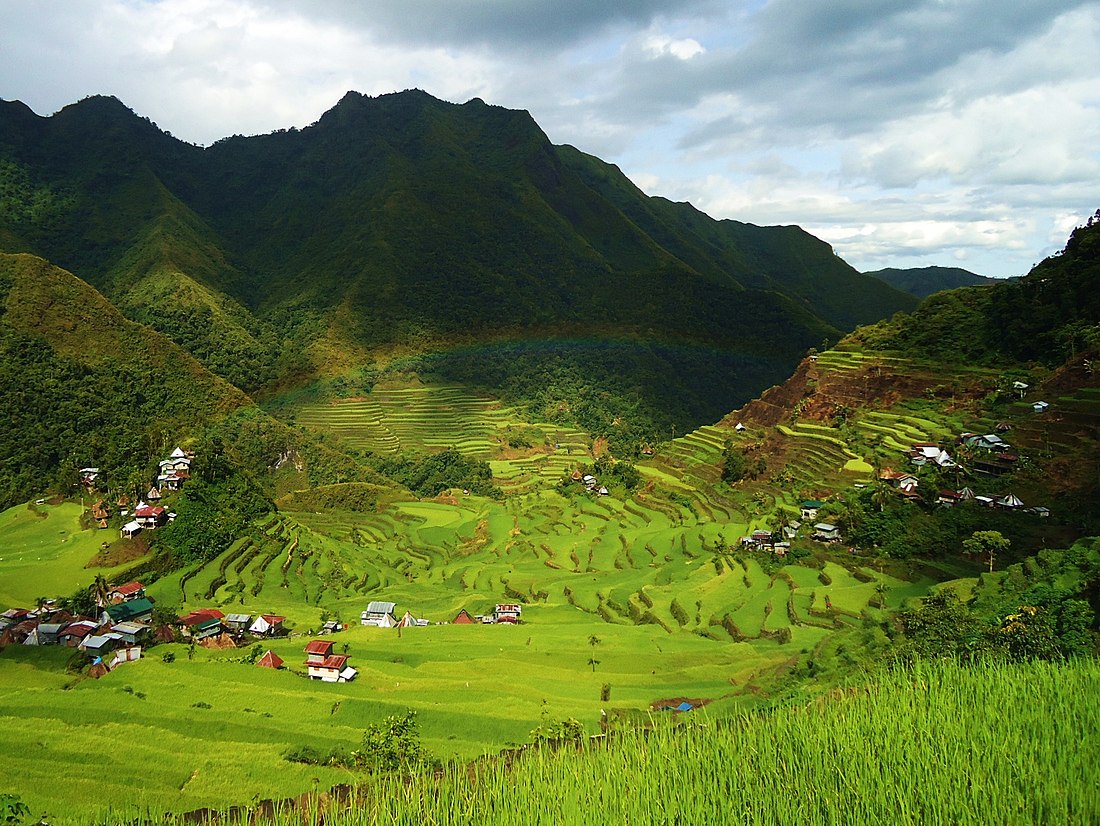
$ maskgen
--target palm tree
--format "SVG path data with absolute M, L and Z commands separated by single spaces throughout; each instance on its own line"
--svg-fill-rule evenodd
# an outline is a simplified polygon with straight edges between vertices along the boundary
M 110 585 L 101 574 L 97 574 L 92 585 L 90 586 L 90 590 L 95 600 L 96 607 L 102 609 L 106 607 L 108 603 L 108 595 L 110 591 Z

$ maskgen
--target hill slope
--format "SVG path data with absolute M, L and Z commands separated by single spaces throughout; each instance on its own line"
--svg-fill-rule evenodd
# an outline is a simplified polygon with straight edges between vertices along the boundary
M 341 373 L 396 352 L 449 354 L 457 345 L 484 345 L 494 368 L 483 373 L 481 384 L 525 396 L 524 375 L 541 370 L 568 395 L 579 374 L 611 393 L 614 418 L 637 408 L 651 425 L 712 421 L 736 403 L 784 377 L 806 349 L 851 327 L 911 307 L 913 299 L 851 269 L 824 244 L 796 228 L 763 228 L 713 220 L 689 207 L 645 196 L 613 167 L 568 147 L 554 147 L 528 114 L 473 101 L 455 106 L 414 91 L 374 98 L 350 93 L 311 127 L 261 136 L 228 138 L 204 150 L 175 140 L 110 98 L 89 98 L 42 119 L 17 102 L 0 104 L 0 182 L 12 196 L 0 212 L 0 243 L 9 250 L 31 251 L 64 266 L 100 289 L 131 317 L 156 327 L 221 374 L 249 390 L 283 380 Z M 432 368 L 450 380 L 478 370 L 468 359 L 436 358 Z M 617 354 L 614 369 L 602 367 L 610 343 Z
M 113 489 L 123 493 L 149 485 L 151 459 L 200 436 L 222 435 L 230 446 L 231 459 L 254 474 L 265 474 L 283 455 L 299 455 L 303 471 L 298 487 L 307 487 L 310 477 L 323 483 L 367 478 L 367 473 L 346 458 L 320 447 L 261 412 L 246 394 L 212 373 L 184 350 L 150 328 L 129 321 L 98 292 L 75 276 L 30 254 L 0 254 L 0 406 L 7 414 L 0 432 L 0 501 L 4 506 L 50 489 L 72 492 L 78 467 L 97 466 L 104 470 Z

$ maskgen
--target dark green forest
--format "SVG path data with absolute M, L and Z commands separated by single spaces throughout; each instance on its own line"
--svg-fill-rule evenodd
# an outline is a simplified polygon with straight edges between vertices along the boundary
M 914 299 L 852 269 L 826 245 L 796 227 L 760 227 L 712 219 L 689 206 L 646 196 L 611 165 L 569 147 L 554 147 L 529 114 L 474 101 L 458 106 L 412 91 L 375 98 L 350 93 L 309 128 L 225 139 L 205 149 L 177 141 L 112 98 L 91 97 L 42 119 L 20 103 L 0 103 L 0 249 L 34 252 L 94 285 L 130 318 L 160 331 L 225 380 L 260 396 L 353 372 L 393 354 L 426 354 L 435 375 L 466 379 L 534 409 L 546 407 L 548 395 L 562 397 L 576 424 L 613 439 L 618 448 L 709 422 L 786 376 L 808 348 L 914 304 Z M 488 341 L 482 370 L 473 358 L 449 354 Z M 530 381 L 531 373 L 550 374 L 550 384 Z M 551 344 L 541 353 L 532 340 Z

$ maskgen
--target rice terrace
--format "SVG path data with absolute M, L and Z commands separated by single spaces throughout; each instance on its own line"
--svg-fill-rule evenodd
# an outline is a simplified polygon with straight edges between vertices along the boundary
M 81 679 L 65 668 L 73 649 L 9 646 L 4 650 L 3 736 L 27 806 L 60 819 L 97 799 L 101 818 L 216 808 L 256 799 L 280 800 L 364 780 L 353 766 L 287 762 L 287 750 L 336 753 L 375 721 L 415 712 L 423 748 L 448 764 L 523 745 L 536 733 L 575 719 L 579 731 L 610 736 L 608 757 L 640 747 L 628 732 L 657 724 L 660 749 L 679 748 L 671 717 L 694 714 L 713 738 L 699 748 L 716 748 L 747 722 L 766 696 L 798 689 L 792 674 L 856 670 L 893 613 L 952 574 L 950 568 L 904 566 L 799 538 L 800 491 L 844 484 L 867 485 L 871 466 L 857 452 L 862 434 L 874 434 L 887 457 L 905 443 L 941 438 L 952 422 L 871 411 L 844 430 L 819 423 L 703 427 L 639 460 L 634 494 L 585 481 L 574 469 L 597 467 L 589 443 L 579 432 L 521 420 L 516 411 L 454 387 L 419 385 L 414 389 L 374 391 L 371 399 L 303 404 L 292 417 L 330 439 L 379 451 L 457 449 L 487 460 L 508 496 L 493 498 L 458 490 L 420 500 L 393 498 L 354 510 L 341 509 L 341 483 L 326 489 L 326 506 L 310 511 L 290 509 L 300 494 L 288 494 L 281 509 L 214 557 L 160 576 L 145 589 L 149 598 L 181 614 L 215 607 L 223 616 L 268 614 L 280 616 L 291 633 L 261 642 L 288 666 L 280 671 L 258 668 L 247 636 L 238 649 L 168 642 L 100 680 Z M 68 594 L 89 578 L 100 532 L 80 528 L 78 505 L 44 503 L 13 507 L 2 516 L 9 548 L 0 564 L 7 602 L 32 605 L 39 594 Z M 721 461 L 729 445 L 753 443 L 773 439 L 790 487 L 721 483 Z M 335 685 L 303 679 L 302 647 L 328 621 L 331 638 L 359 673 L 354 681 Z M 55 770 L 71 753 L 96 754 L 120 741 L 130 744 L 105 774 L 86 771 L 57 785 Z M 383 599 L 431 624 L 381 629 L 359 624 L 368 602 Z M 522 624 L 481 624 L 499 602 L 522 604 Z M 839 352 L 812 365 L 820 381 L 846 368 Z M 395 804 L 379 796 L 378 814 L 357 822 L 382 822 Z M 540 437 L 530 449 L 507 444 L 516 432 Z M 743 542 L 763 529 L 770 536 L 765 550 Z M 772 544 L 782 522 L 795 542 Z M 116 580 L 129 577 L 126 567 L 102 570 Z M 559 771 L 518 762 L 515 771 Z M 947 670 L 934 679 L 960 681 L 962 673 Z M 715 817 L 717 800 L 696 803 Z M 816 804 L 790 810 L 810 818 Z M 464 610 L 476 624 L 454 622 Z
M 0 826 L 267 826 L 387 824 L 1091 824 L 1100 822 L 1100 290 L 1100 211 L 1072 230 L 1063 248 L 1020 277 L 994 279 L 940 266 L 919 270 L 923 295 L 852 267 L 827 243 L 796 226 L 758 227 L 643 193 L 614 165 L 549 139 L 528 113 L 473 100 L 454 105 L 415 89 L 373 97 L 351 91 L 312 125 L 198 145 L 179 140 L 113 98 L 94 95 L 45 118 L 18 101 L 0 104 Z

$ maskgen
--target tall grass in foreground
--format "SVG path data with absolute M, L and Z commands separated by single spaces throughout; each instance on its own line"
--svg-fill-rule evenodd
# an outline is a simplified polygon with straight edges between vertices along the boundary
M 1094 823 L 1100 821 L 1100 662 L 1086 661 L 1063 665 L 1040 663 L 961 667 L 937 662 L 887 674 L 871 685 L 834 694 L 806 706 L 718 721 L 694 713 L 680 716 L 678 725 L 657 725 L 652 731 L 615 734 L 608 743 L 529 751 L 510 764 L 501 759 L 450 767 L 440 777 L 382 778 L 364 783 L 355 806 L 327 813 L 325 825 L 398 824 L 566 823 L 693 824 L 1025 824 Z M 268 821 L 272 826 L 302 822 L 302 812 L 285 812 Z

